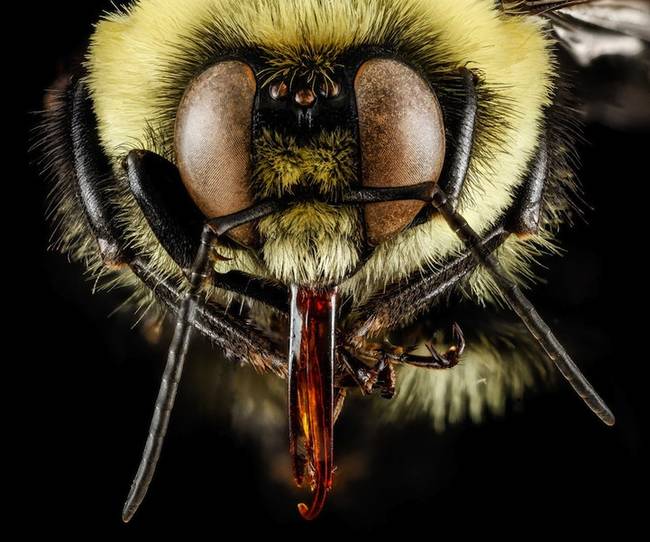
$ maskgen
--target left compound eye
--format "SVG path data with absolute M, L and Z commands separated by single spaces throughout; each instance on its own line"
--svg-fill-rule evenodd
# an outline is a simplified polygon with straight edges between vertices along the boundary
M 256 83 L 253 71 L 247 64 L 239 61 L 224 61 L 209 68 L 192 82 L 183 97 L 177 113 L 175 132 L 175 147 L 177 163 L 183 181 L 188 192 L 197 206 L 207 218 L 219 218 L 251 207 L 253 200 L 250 185 L 252 172 L 251 155 L 252 113 L 256 90 Z M 256 242 L 255 225 L 247 224 L 232 230 L 229 235 L 235 241 L 246 246 L 253 246 Z
M 435 95 L 425 80 L 407 65 L 392 59 L 375 58 L 367 61 L 359 68 L 355 80 L 355 89 L 359 122 L 359 132 L 361 147 L 362 184 L 366 187 L 398 187 L 432 181 L 436 183 L 441 173 L 445 154 L 445 129 L 441 108 Z M 367 204 L 364 213 L 368 243 L 374 246 L 407 227 L 423 207 L 424 203 L 417 200 Z

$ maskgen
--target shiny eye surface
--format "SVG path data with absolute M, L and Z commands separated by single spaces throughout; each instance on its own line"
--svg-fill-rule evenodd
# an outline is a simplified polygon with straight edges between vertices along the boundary
M 368 187 L 397 187 L 430 181 L 437 182 L 442 170 L 445 153 L 445 130 L 442 112 L 437 98 L 425 80 L 411 68 L 397 60 L 377 58 L 366 62 L 359 68 L 354 83 L 359 121 L 359 133 L 361 148 L 362 185 Z M 393 202 L 367 204 L 364 211 L 367 240 L 372 247 L 400 232 L 410 224 L 425 204 L 417 201 L 399 201 Z
M 183 181 L 188 192 L 197 206 L 207 218 L 215 218 L 228 215 L 248 208 L 253 202 L 250 186 L 252 172 L 251 155 L 252 114 L 256 90 L 256 81 L 252 69 L 245 63 L 238 61 L 224 61 L 209 68 L 191 83 L 181 101 L 177 114 L 175 130 L 175 147 L 177 163 Z M 246 246 L 253 246 L 256 241 L 254 224 L 248 224 L 232 230 L 229 236 L 235 241 Z
M 269 94 L 273 100 L 280 100 L 284 98 L 288 95 L 289 90 L 287 85 L 283 80 L 278 82 L 272 83 L 269 87 Z
M 339 83 L 333 80 L 329 79 L 322 82 L 319 87 L 319 93 L 322 97 L 327 98 L 334 98 L 339 96 L 341 92 L 341 87 Z

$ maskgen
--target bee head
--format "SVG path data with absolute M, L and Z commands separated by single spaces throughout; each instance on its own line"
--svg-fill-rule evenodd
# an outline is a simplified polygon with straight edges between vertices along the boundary
M 225 216 L 265 200 L 280 201 L 284 208 L 274 214 L 234 229 L 218 252 L 230 260 L 215 262 L 217 271 L 239 270 L 287 284 L 341 285 L 344 292 L 360 299 L 427 266 L 441 262 L 461 247 L 446 225 L 418 201 L 339 205 L 341 193 L 358 187 L 397 187 L 431 181 L 443 183 L 454 152 L 459 148 L 458 128 L 466 98 L 461 71 L 468 66 L 477 78 L 477 126 L 459 208 L 479 233 L 484 234 L 500 220 L 514 200 L 539 141 L 544 110 L 550 103 L 553 90 L 551 52 L 538 26 L 522 18 L 500 15 L 492 2 L 394 2 L 365 0 L 358 2 L 238 2 L 197 0 L 182 14 L 170 2 L 160 11 L 151 2 L 139 2 L 128 12 L 102 21 L 94 36 L 88 59 L 88 80 L 102 147 L 117 167 L 132 148 L 144 148 L 165 156 L 178 167 L 184 186 L 205 219 Z M 162 254 L 125 193 L 121 222 L 167 276 L 178 276 L 178 267 Z M 116 47 L 117 36 L 130 47 Z

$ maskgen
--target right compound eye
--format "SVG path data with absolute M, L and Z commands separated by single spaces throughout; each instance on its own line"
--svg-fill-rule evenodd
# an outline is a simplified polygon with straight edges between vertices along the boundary
M 362 186 L 367 187 L 398 187 L 438 181 L 445 157 L 445 128 L 442 112 L 436 96 L 424 79 L 410 67 L 394 59 L 376 58 L 365 62 L 359 69 L 355 79 L 355 88 L 358 113 L 362 161 Z M 364 214 L 368 241 L 371 246 L 375 246 L 406 228 L 413 220 L 425 204 L 420 201 L 398 201 L 366 204 Z

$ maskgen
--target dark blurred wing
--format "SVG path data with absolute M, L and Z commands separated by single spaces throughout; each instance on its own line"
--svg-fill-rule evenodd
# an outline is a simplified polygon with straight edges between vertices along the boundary
M 550 22 L 558 40 L 566 52 L 562 60 L 578 73 L 575 91 L 584 103 L 584 112 L 587 121 L 598 122 L 618 129 L 650 129 L 650 0 L 594 0 L 542 13 Z

